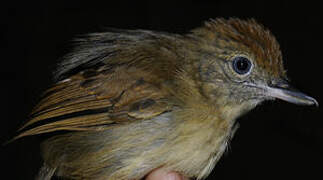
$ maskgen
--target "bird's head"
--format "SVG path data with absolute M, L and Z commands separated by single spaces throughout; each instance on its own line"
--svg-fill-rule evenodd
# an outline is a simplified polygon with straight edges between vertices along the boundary
M 203 27 L 193 30 L 191 37 L 197 40 L 199 48 L 198 53 L 200 57 L 198 65 L 199 78 L 201 82 L 201 92 L 208 98 L 216 103 L 232 105 L 243 105 L 247 111 L 263 101 L 277 98 L 292 103 L 306 105 L 318 105 L 316 100 L 292 88 L 288 83 L 286 73 L 283 67 L 282 57 L 278 42 L 272 34 L 261 25 L 254 20 L 248 20 L 230 19 L 228 20 L 220 19 L 208 21 Z

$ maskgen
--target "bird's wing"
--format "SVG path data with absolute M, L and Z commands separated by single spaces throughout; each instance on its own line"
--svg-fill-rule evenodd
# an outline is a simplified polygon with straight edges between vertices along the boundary
M 168 91 L 163 88 L 161 81 L 153 74 L 138 69 L 134 67 L 125 66 L 105 66 L 98 69 L 87 69 L 69 77 L 57 83 L 51 88 L 45 92 L 44 97 L 32 112 L 30 120 L 20 129 L 23 132 L 13 139 L 17 139 L 26 136 L 62 130 L 74 131 L 93 130 L 103 130 L 112 126 L 133 121 L 144 119 L 148 119 L 170 110 L 172 105 L 166 100 L 169 95 Z

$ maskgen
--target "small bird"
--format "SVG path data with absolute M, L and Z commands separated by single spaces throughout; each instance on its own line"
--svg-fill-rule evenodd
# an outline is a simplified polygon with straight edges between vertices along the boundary
M 159 168 L 178 173 L 188 178 L 203 179 L 207 177 L 224 152 L 237 127 L 236 119 L 266 100 L 279 99 L 302 105 L 319 105 L 316 100 L 290 87 L 283 65 L 282 56 L 278 42 L 269 31 L 253 19 L 243 20 L 235 18 L 210 20 L 186 34 L 176 34 L 143 30 L 124 30 L 112 29 L 108 32 L 90 34 L 76 40 L 77 44 L 70 54 L 66 55 L 54 74 L 55 83 L 44 93 L 39 103 L 32 111 L 29 120 L 20 129 L 20 133 L 14 139 L 26 136 L 48 133 L 53 134 L 40 145 L 44 162 L 37 179 L 49 180 L 54 175 L 65 179 L 104 180 L 138 180 L 144 178 L 155 169 Z

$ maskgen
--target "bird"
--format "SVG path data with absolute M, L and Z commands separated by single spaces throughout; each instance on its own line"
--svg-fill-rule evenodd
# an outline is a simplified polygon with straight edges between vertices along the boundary
M 144 30 L 134 30 L 110 29 L 105 32 L 93 33 L 76 38 L 74 48 L 64 56 L 54 72 L 54 82 L 42 95 L 40 101 L 33 109 L 27 122 L 18 130 L 19 134 L 12 139 L 14 140 L 27 136 L 43 134 L 50 135 L 41 144 L 41 153 L 43 164 L 36 179 L 48 180 L 55 176 L 68 179 L 101 180 L 137 180 L 145 178 L 149 173 L 158 168 L 176 172 L 188 178 L 205 179 L 210 173 L 225 151 L 238 126 L 237 119 L 264 101 L 278 99 L 300 105 L 319 105 L 316 100 L 292 87 L 284 68 L 282 55 L 278 41 L 270 31 L 254 19 L 224 18 L 208 19 L 201 26 L 182 34 Z

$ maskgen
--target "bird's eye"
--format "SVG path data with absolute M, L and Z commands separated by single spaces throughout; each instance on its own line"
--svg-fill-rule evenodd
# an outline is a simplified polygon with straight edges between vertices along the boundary
M 237 73 L 241 75 L 244 75 L 250 72 L 252 65 L 251 61 L 245 57 L 239 56 L 234 58 L 232 64 L 233 70 Z

